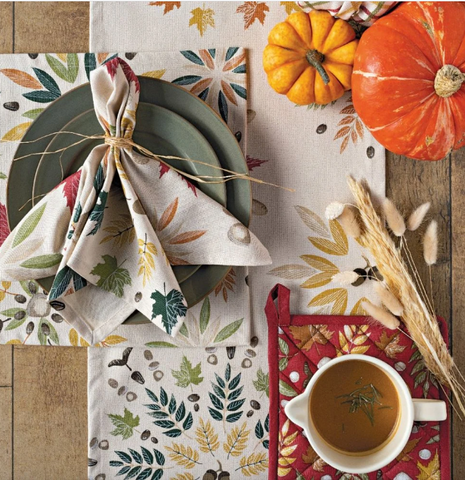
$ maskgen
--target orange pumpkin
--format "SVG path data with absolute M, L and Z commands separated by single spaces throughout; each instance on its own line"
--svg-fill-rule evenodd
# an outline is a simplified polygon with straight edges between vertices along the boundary
M 345 91 L 351 89 L 351 77 L 355 51 L 358 43 L 355 32 L 351 26 L 344 20 L 335 20 L 327 11 L 312 11 L 308 14 L 301 12 L 293 13 L 283 22 L 276 25 L 271 31 L 268 37 L 268 44 L 265 48 L 263 55 L 263 64 L 270 86 L 280 94 L 286 94 L 290 101 L 300 105 L 305 105 L 313 103 L 325 105 L 341 97 Z
M 452 150 L 460 148 L 465 143 L 465 88 L 463 84 L 465 67 L 465 8 L 462 3 L 444 2 L 407 2 L 379 20 L 363 34 L 356 52 L 352 82 L 352 93 L 354 106 L 361 119 L 377 140 L 392 152 L 423 160 L 440 160 Z

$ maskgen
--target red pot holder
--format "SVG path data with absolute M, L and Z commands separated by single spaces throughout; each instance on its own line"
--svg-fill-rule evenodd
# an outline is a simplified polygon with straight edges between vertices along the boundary
M 428 372 L 419 353 L 412 340 L 398 331 L 387 330 L 366 317 L 350 316 L 291 315 L 289 310 L 290 290 L 279 284 L 270 292 L 265 309 L 269 328 L 269 379 L 270 413 L 269 479 L 326 480 L 447 480 L 451 478 L 450 461 L 449 419 L 444 422 L 414 423 L 409 442 L 397 458 L 381 470 L 367 474 L 353 475 L 338 471 L 325 463 L 313 450 L 299 428 L 287 419 L 284 410 L 286 402 L 303 392 L 312 375 L 322 363 L 337 356 L 355 353 L 378 357 L 396 369 L 408 385 L 413 397 L 445 398 L 435 380 Z M 442 334 L 447 338 L 446 323 L 439 319 Z

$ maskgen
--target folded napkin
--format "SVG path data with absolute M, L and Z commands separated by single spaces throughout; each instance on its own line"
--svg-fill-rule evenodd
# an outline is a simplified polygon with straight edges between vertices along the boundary
M 136 153 L 126 140 L 131 140 L 135 125 L 140 87 L 137 77 L 123 60 L 116 57 L 91 73 L 91 87 L 96 114 L 105 133 L 105 143 L 94 148 L 79 171 L 69 177 L 39 202 L 15 228 L 0 249 L 0 275 L 3 280 L 38 279 L 56 275 L 47 299 L 88 342 L 95 343 L 104 338 L 136 309 L 170 335 L 176 335 L 186 315 L 187 305 L 173 271 L 170 265 L 263 265 L 272 263 L 268 252 L 255 236 L 222 206 L 203 193 L 183 177 L 159 161 Z
M 364 26 L 369 27 L 379 18 L 385 14 L 395 6 L 399 2 L 393 1 L 387 1 L 383 2 L 373 1 L 299 1 L 298 4 L 304 11 L 319 10 L 326 10 L 332 15 L 347 21 L 351 20 Z

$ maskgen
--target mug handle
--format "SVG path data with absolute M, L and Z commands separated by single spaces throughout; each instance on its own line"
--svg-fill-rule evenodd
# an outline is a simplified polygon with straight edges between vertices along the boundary
M 414 421 L 442 421 L 446 420 L 447 416 L 447 407 L 445 402 L 441 400 L 425 399 L 413 399 L 414 413 Z

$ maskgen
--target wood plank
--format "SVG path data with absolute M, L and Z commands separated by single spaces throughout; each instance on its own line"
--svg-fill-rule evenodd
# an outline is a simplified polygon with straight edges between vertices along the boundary
M 417 232 L 407 234 L 408 245 L 411 250 L 422 279 L 429 285 L 428 269 L 423 259 L 422 243 L 421 239 L 429 219 L 435 219 L 438 223 L 439 253 L 437 265 L 433 267 L 433 296 L 436 312 L 446 319 L 450 327 L 451 309 L 450 301 L 451 283 L 450 207 L 451 200 L 450 185 L 450 158 L 437 162 L 423 162 L 414 160 L 388 152 L 386 169 L 387 189 L 387 194 L 406 217 L 418 206 L 427 201 L 431 202 L 431 207 L 426 222 Z
M 449 339 L 451 335 L 451 283 L 452 269 L 450 231 L 451 217 L 451 193 L 450 184 L 451 156 L 439 162 L 420 162 L 387 152 L 386 176 L 387 184 L 387 196 L 391 198 L 406 217 L 417 207 L 427 201 L 431 202 L 430 212 L 424 225 L 416 232 L 408 232 L 407 237 L 408 243 L 411 250 L 422 279 L 427 283 L 429 292 L 428 268 L 424 263 L 421 238 L 430 218 L 438 221 L 439 252 L 437 265 L 432 268 L 433 280 L 433 297 L 436 313 L 446 319 L 449 329 Z M 451 462 L 456 470 L 463 473 L 452 478 L 465 478 L 465 459 L 462 455 L 465 438 L 461 449 L 455 443 L 451 443 Z M 454 432 L 458 423 L 454 417 Z M 455 434 L 451 440 L 457 440 Z M 462 428 L 461 435 L 465 433 Z
M 36 480 L 60 478 L 87 478 L 87 349 L 69 348 L 35 347 L 15 347 L 14 387 L 15 405 L 13 422 L 14 426 L 14 478 L 32 478 Z M 15 52 L 76 52 L 88 50 L 89 28 L 89 2 L 22 2 L 15 4 Z
M 12 435 L 12 387 L 1 387 L 0 390 L 0 478 L 3 480 L 12 480 L 12 441 L 11 443 Z
M 13 2 L 0 2 L 0 53 L 11 53 L 13 50 Z
M 465 224 L 464 220 L 465 200 L 465 150 L 463 148 L 452 155 L 451 191 L 452 205 L 452 312 L 453 319 L 452 342 L 454 360 L 461 371 L 465 375 L 465 323 L 464 319 L 465 303 Z M 462 455 L 465 450 L 465 423 L 455 415 L 453 421 L 452 437 L 454 449 L 453 468 L 453 478 L 465 478 L 465 460 Z
M 14 477 L 20 479 L 46 480 L 65 478 L 87 479 L 87 348 L 60 347 L 14 346 L 14 410 L 13 417 L 14 439 Z
M 54 52 L 87 52 L 89 47 L 89 2 L 15 2 L 15 11 L 14 52 L 19 53 Z
M 0 387 L 11 386 L 12 378 L 12 345 L 0 345 Z

